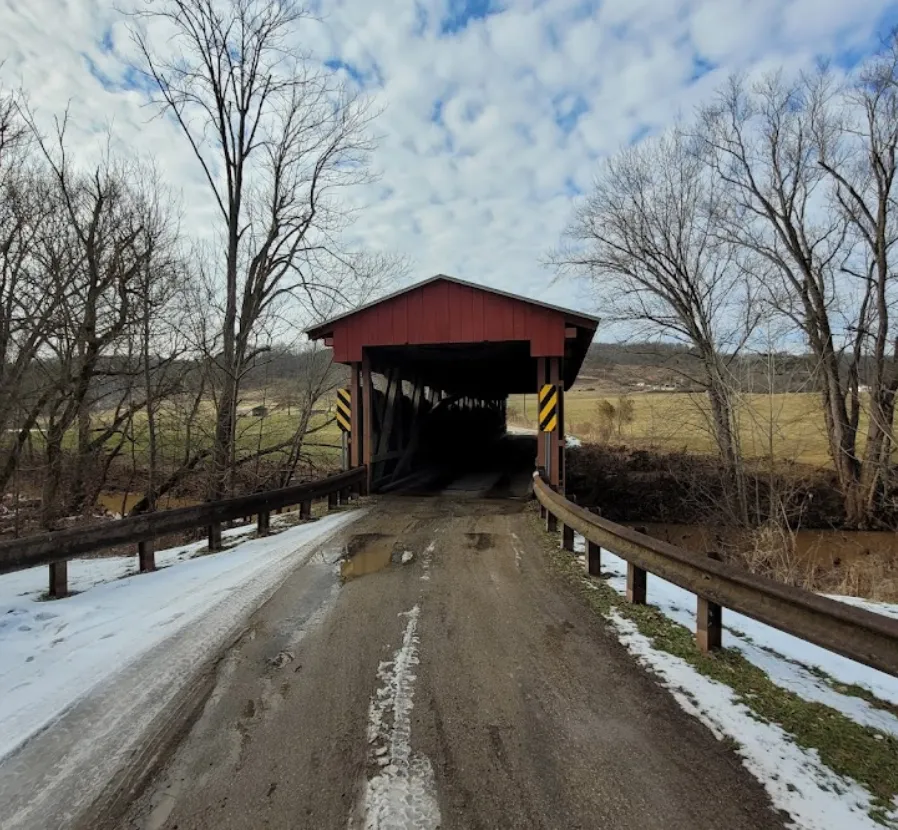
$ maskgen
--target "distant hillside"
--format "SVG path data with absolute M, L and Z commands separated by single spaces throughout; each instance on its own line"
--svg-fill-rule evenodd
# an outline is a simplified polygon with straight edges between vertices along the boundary
M 593 343 L 581 368 L 578 386 L 611 392 L 628 391 L 690 391 L 700 387 L 703 373 L 701 364 L 693 351 L 683 345 L 652 342 L 634 342 L 630 343 Z M 764 393 L 768 391 L 783 392 L 816 391 L 816 387 L 811 356 L 783 354 L 753 355 L 734 359 L 729 366 L 741 390 Z

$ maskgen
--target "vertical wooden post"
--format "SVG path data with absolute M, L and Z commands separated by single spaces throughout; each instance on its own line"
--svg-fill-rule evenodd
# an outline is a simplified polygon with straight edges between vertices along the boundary
M 628 562 L 627 569 L 627 582 L 626 595 L 627 601 L 633 604 L 645 605 L 647 598 L 647 572 L 631 563 Z
M 601 547 L 597 544 L 591 541 L 587 541 L 587 552 L 588 574 L 593 576 L 597 576 L 601 575 Z
M 138 544 L 138 549 L 139 571 L 143 573 L 155 571 L 154 544 L 154 539 L 141 541 Z
M 300 519 L 307 520 L 311 519 L 311 501 L 303 501 L 300 505 Z
M 539 430 L 539 392 L 541 388 L 546 382 L 546 357 L 537 357 L 537 364 L 536 391 L 537 413 L 537 456 L 536 465 L 538 470 L 544 470 L 546 466 L 545 459 L 545 440 L 543 435 Z
M 574 549 L 574 529 L 566 524 L 562 524 L 562 549 L 572 552 Z
M 338 505 L 338 491 L 334 491 L 328 494 L 328 510 L 334 510 Z
M 546 515 L 547 512 L 545 507 L 540 503 L 539 511 L 539 515 L 541 519 L 545 519 Z
M 556 430 L 551 433 L 550 444 L 551 461 L 549 467 L 549 479 L 553 489 L 559 492 L 563 492 L 563 437 L 564 433 L 563 406 L 563 380 L 561 374 L 561 365 L 562 359 L 558 357 L 550 357 L 548 361 L 549 376 L 548 383 L 555 385 L 558 391 L 558 424 Z
M 370 362 L 369 357 L 363 352 L 361 385 L 362 389 L 361 397 L 362 401 L 362 445 L 361 464 L 367 465 L 367 473 L 365 481 L 365 494 L 369 493 L 372 487 L 373 477 L 372 453 L 373 449 L 373 395 Z
M 553 533 L 557 532 L 557 519 L 555 515 L 551 513 L 551 511 L 547 509 L 545 518 L 546 520 L 546 528 L 547 532 Z
M 220 551 L 222 548 L 222 527 L 220 522 L 214 522 L 209 526 L 208 535 L 208 549 L 211 551 Z
M 360 391 L 360 366 L 359 362 L 352 362 L 351 367 L 351 382 L 350 386 L 351 396 L 351 416 L 350 423 L 351 427 L 350 448 L 350 465 L 354 468 L 361 466 L 363 437 L 362 432 L 362 403 Z
M 270 531 L 270 511 L 266 510 L 259 511 L 257 522 L 257 532 L 260 537 L 268 536 Z
M 62 561 L 49 564 L 49 586 L 48 593 L 50 597 L 57 598 L 61 598 L 67 596 L 68 592 L 67 583 L 67 561 Z
M 699 649 L 705 653 L 722 647 L 722 609 L 720 605 L 699 596 L 697 600 L 697 627 L 696 638 Z

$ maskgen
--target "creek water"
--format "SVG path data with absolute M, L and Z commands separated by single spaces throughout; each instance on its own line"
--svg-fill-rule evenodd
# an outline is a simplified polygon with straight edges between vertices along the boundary
M 849 564 L 856 560 L 872 556 L 876 556 L 886 560 L 898 560 L 898 533 L 886 531 L 855 531 L 824 529 L 806 529 L 795 532 L 795 554 L 802 563 L 815 564 L 825 568 Z M 683 525 L 660 523 L 628 523 L 632 527 L 645 528 L 645 532 L 651 536 L 698 553 L 723 552 L 749 544 L 749 538 L 745 531 L 733 527 L 705 525 Z

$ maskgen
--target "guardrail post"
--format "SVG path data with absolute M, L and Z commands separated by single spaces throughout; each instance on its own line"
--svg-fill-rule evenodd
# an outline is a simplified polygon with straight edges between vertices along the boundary
M 339 500 L 337 491 L 334 491 L 328 494 L 328 510 L 334 510 L 338 506 Z
M 562 550 L 573 552 L 574 548 L 574 529 L 571 527 L 563 523 L 562 526 Z
M 300 505 L 300 519 L 305 520 L 311 519 L 311 501 L 303 501 Z
M 270 511 L 264 510 L 259 512 L 257 519 L 257 532 L 260 537 L 268 536 L 270 531 Z
M 631 563 L 628 562 L 627 569 L 627 579 L 626 598 L 629 603 L 642 605 L 646 604 L 647 594 L 647 572 Z
M 557 532 L 557 518 L 551 512 L 547 507 L 546 510 L 545 516 L 546 526 L 546 531 L 552 533 Z
M 705 653 L 722 647 L 722 606 L 697 595 L 697 621 L 696 638 L 699 649 Z M 707 551 L 707 557 L 719 561 L 723 560 L 718 551 Z
M 68 592 L 67 583 L 67 560 L 62 561 L 49 564 L 49 588 L 48 593 L 50 597 L 57 598 L 61 598 L 67 596 Z
M 720 605 L 699 596 L 697 600 L 697 626 L 696 637 L 699 650 L 705 653 L 722 647 L 722 609 Z
M 597 576 L 601 575 L 601 547 L 597 544 L 591 541 L 587 540 L 587 546 L 588 548 L 587 555 L 588 575 Z
M 214 522 L 209 526 L 208 535 L 208 549 L 211 551 L 220 551 L 222 548 L 222 527 L 220 522 Z
M 156 571 L 154 552 L 154 539 L 140 541 L 138 544 L 138 551 L 139 571 L 142 573 Z

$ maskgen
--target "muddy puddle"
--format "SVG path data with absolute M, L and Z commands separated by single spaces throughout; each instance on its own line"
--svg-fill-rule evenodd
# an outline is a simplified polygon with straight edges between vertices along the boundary
M 386 568 L 394 561 L 400 561 L 401 551 L 398 557 L 394 556 L 395 537 L 390 535 L 375 533 L 363 533 L 351 536 L 344 549 L 344 555 L 340 562 L 340 571 L 342 579 L 347 580 L 377 572 Z
M 468 546 L 478 552 L 492 549 L 496 545 L 495 535 L 491 533 L 475 532 L 465 533 Z

